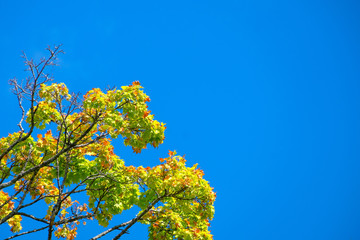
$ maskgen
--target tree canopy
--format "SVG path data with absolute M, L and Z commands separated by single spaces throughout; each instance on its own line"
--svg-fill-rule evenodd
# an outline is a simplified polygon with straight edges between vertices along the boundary
M 119 239 L 137 222 L 148 225 L 149 239 L 212 239 L 209 229 L 210 222 L 214 214 L 214 203 L 216 195 L 210 185 L 203 177 L 204 172 L 196 166 L 187 167 L 185 158 L 172 151 L 154 167 L 129 166 L 114 152 L 113 139 L 122 140 L 125 146 L 131 146 L 135 153 L 139 153 L 149 145 L 157 148 L 164 140 L 165 124 L 155 120 L 147 105 L 150 99 L 144 92 L 139 82 L 135 81 L 129 85 L 103 91 L 97 88 L 92 89 L 82 96 L 70 92 L 64 83 L 56 83 L 47 72 L 48 67 L 56 64 L 57 55 L 63 52 L 60 47 L 48 48 L 49 56 L 37 62 L 24 57 L 30 76 L 23 82 L 13 78 L 10 83 L 17 98 L 22 116 L 18 125 L 20 130 L 0 139 L 0 224 L 8 224 L 12 233 L 7 240 L 40 231 L 47 231 L 48 239 L 58 238 L 75 239 L 79 228 L 86 228 L 86 221 L 96 221 L 105 228 L 99 228 L 99 234 L 90 239 L 98 239 L 116 230 L 115 239 Z M 136 216 L 122 223 L 112 221 L 112 217 L 136 206 L 141 209 Z M 33 211 L 33 206 L 46 203 L 47 210 L 45 215 Z M 22 229 L 24 217 L 34 222 L 34 229 Z M 88 200 L 84 202 L 78 196 L 86 194 Z

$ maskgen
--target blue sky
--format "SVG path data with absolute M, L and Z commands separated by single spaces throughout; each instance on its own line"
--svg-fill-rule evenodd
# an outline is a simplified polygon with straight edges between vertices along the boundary
M 0 94 L 2 102 L 1 137 L 15 130 L 20 114 L 15 97 L 11 94 L 7 81 L 13 77 L 24 78 L 24 65 L 20 57 L 22 51 L 35 58 L 44 56 L 47 45 L 62 44 L 66 54 L 59 58 L 60 66 L 53 70 L 56 81 L 65 83 L 72 91 L 84 93 L 94 87 L 119 86 L 139 80 L 151 98 L 150 108 L 157 119 L 167 124 L 165 143 L 157 149 L 150 149 L 139 155 L 133 155 L 131 149 L 122 147 L 118 140 L 116 152 L 129 164 L 153 165 L 171 149 L 187 156 L 189 166 L 197 162 L 205 172 L 205 177 L 215 189 L 218 197 L 215 206 L 216 213 L 211 229 L 215 239 L 241 239 L 248 240 L 277 239 L 344 239 L 351 240 L 360 239 L 360 160 L 360 95 L 360 4 L 356 1 L 307 0 L 281 1 L 51 1 L 16 1 L 2 0 L 0 4 Z M 146 227 L 137 225 L 125 239 L 147 239 Z M 79 239 L 85 239 L 102 231 L 94 225 L 79 233 Z M 128 220 L 133 216 L 129 213 L 115 221 Z M 8 227 L 0 227 L 0 234 L 7 234 Z

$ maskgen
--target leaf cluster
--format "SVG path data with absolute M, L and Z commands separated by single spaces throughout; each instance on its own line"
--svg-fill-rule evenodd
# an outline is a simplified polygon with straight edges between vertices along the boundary
M 168 158 L 160 159 L 160 164 L 154 167 L 128 166 L 114 152 L 113 139 L 121 138 L 125 146 L 130 146 L 135 153 L 139 153 L 149 145 L 157 148 L 164 140 L 165 124 L 157 121 L 148 109 L 149 96 L 144 93 L 142 87 L 138 81 L 118 89 L 109 89 L 104 92 L 97 88 L 91 90 L 81 97 L 77 94 L 71 94 L 64 83 L 53 83 L 51 77 L 44 72 L 49 66 L 54 65 L 57 55 L 63 51 L 58 47 L 49 50 L 50 56 L 36 64 L 24 56 L 31 76 L 23 84 L 14 79 L 10 82 L 18 99 L 19 106 L 23 114 L 19 124 L 20 130 L 0 139 L 0 224 L 8 224 L 14 234 L 9 239 L 43 230 L 48 231 L 48 239 L 56 238 L 76 239 L 78 229 L 88 221 L 97 220 L 99 224 L 107 229 L 91 239 L 97 239 L 116 230 L 120 230 L 114 239 L 118 239 L 130 229 L 137 222 L 149 225 L 149 239 L 212 239 L 209 229 L 209 223 L 214 215 L 215 194 L 207 181 L 203 179 L 204 172 L 195 166 L 187 168 L 185 159 L 170 150 Z M 112 218 L 135 206 L 140 207 L 141 211 L 132 219 L 109 228 Z M 39 227 L 31 230 L 22 231 L 22 219 L 25 217 L 37 223 Z M 46 213 L 31 213 L 29 207 L 42 203 L 47 205 Z M 80 194 L 86 194 L 88 202 L 80 201 Z M 30 107 L 26 112 L 23 101 L 28 101 Z

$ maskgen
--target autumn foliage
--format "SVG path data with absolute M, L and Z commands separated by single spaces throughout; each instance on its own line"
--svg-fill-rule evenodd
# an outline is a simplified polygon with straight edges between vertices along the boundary
M 52 78 L 44 72 L 49 66 L 54 65 L 57 55 L 63 51 L 58 47 L 49 50 L 50 56 L 37 63 L 24 57 L 30 76 L 23 84 L 14 79 L 10 82 L 17 97 L 22 115 L 19 125 L 20 130 L 0 139 L 0 224 L 9 224 L 12 234 L 8 234 L 9 239 L 39 231 L 47 231 L 48 240 L 54 237 L 70 240 L 75 239 L 79 228 L 86 228 L 87 221 L 96 221 L 103 227 L 93 239 L 98 239 L 117 229 L 114 239 L 119 239 L 137 222 L 149 225 L 149 239 L 212 239 L 209 228 L 214 212 L 213 204 L 216 196 L 209 184 L 203 177 L 204 173 L 197 166 L 187 167 L 185 158 L 170 150 L 167 157 L 161 159 L 156 167 L 128 166 L 114 151 L 112 141 L 116 139 L 131 147 L 135 153 L 139 153 L 149 145 L 157 148 L 164 140 L 165 125 L 155 119 L 147 105 L 150 99 L 143 91 L 140 83 L 136 81 L 129 85 L 104 91 L 94 88 L 82 96 L 70 93 L 64 83 L 54 83 Z M 129 221 L 121 223 L 111 221 L 113 217 L 137 205 L 142 210 Z M 47 206 L 46 214 L 41 215 L 28 209 L 41 203 Z M 22 229 L 22 222 L 25 217 L 31 220 L 37 228 L 31 229 Z M 87 194 L 88 202 L 82 202 L 76 197 L 80 194 Z

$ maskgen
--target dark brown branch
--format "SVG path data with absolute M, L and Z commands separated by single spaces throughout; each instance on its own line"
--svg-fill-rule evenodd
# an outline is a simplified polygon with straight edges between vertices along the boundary
M 93 127 L 94 126 L 96 125 L 97 121 L 94 121 L 82 135 L 71 144 L 67 146 L 69 147 L 64 148 L 55 155 L 42 163 L 27 170 L 20 173 L 15 177 L 11 180 L 5 183 L 0 184 L 0 190 L 9 186 L 10 186 L 20 179 L 24 176 L 41 168 L 48 165 L 54 161 L 60 156 L 65 153 L 69 151 L 76 146 L 78 142 L 82 140 L 91 130 Z
M 38 171 L 36 171 L 33 175 L 29 182 L 29 183 L 26 190 L 21 198 L 18 206 L 10 212 L 10 213 L 0 220 L 0 225 L 7 221 L 8 220 L 12 217 L 20 210 L 23 203 L 25 199 L 27 194 L 30 190 L 31 185 L 33 182 Z
M 136 217 L 131 220 L 129 224 L 117 235 L 113 238 L 113 240 L 117 240 L 118 239 L 124 234 L 128 231 L 129 227 L 130 228 L 139 220 L 148 212 L 149 212 L 151 208 L 163 198 L 167 196 L 165 195 L 161 197 L 159 197 L 152 202 L 147 208 Z
M 127 222 L 117 225 L 109 229 L 90 239 L 91 240 L 95 240 L 100 238 L 113 231 L 118 229 L 122 227 L 125 227 L 120 233 L 113 238 L 113 240 L 117 240 L 118 239 L 124 234 L 128 231 L 129 227 L 130 228 L 138 221 L 148 212 L 152 209 L 151 208 L 155 206 L 159 201 L 163 199 L 163 198 L 176 196 L 178 194 L 184 191 L 187 188 L 183 188 L 174 193 L 170 194 L 169 195 L 167 191 L 164 192 L 166 193 L 162 196 L 158 196 L 154 201 L 150 203 L 146 209 L 144 210 L 137 216 L 131 220 Z
M 36 229 L 29 231 L 17 234 L 3 240 L 8 240 L 24 235 L 40 231 L 45 229 L 49 227 L 47 226 L 43 227 L 38 229 Z
M 126 222 L 115 226 L 107 230 L 92 238 L 89 240 L 94 240 L 98 239 L 111 232 L 127 225 L 131 223 L 134 220 L 130 220 Z
M 94 213 L 90 213 L 86 215 L 73 216 L 66 219 L 64 219 L 60 221 L 56 222 L 53 223 L 54 226 L 61 225 L 61 224 L 73 222 L 79 220 L 86 218 L 89 218 L 95 216 L 95 214 Z
M 43 219 L 41 219 L 29 214 L 21 212 L 18 212 L 14 215 L 18 215 L 25 216 L 34 220 L 47 224 L 49 224 L 49 222 Z
M 17 195 L 25 188 L 25 183 L 21 188 L 14 193 L 11 197 L 0 206 L 0 209 L 10 202 L 10 201 L 14 200 Z
M 54 51 L 48 49 L 51 53 L 47 60 L 44 63 L 41 69 L 39 70 L 37 75 L 34 75 L 33 67 L 34 67 L 33 63 L 27 59 L 25 53 L 24 56 L 26 60 L 26 64 L 30 67 L 30 69 L 33 75 L 34 82 L 32 83 L 31 96 L 31 100 L 30 115 L 31 119 L 30 124 L 30 129 L 28 133 L 24 136 L 20 135 L 19 139 L 18 139 L 9 146 L 0 156 L 0 160 L 14 148 L 19 143 L 24 141 L 28 138 L 29 138 L 33 131 L 35 126 L 34 121 L 34 116 L 37 109 L 36 107 L 34 110 L 35 95 L 38 84 L 37 82 L 44 70 L 49 64 L 53 58 L 56 58 L 56 56 L 59 52 L 63 51 L 59 50 L 60 46 L 56 46 Z M 2 189 L 1 185 L 3 185 L 1 183 L 0 188 L 1 189 Z
M 30 206 L 43 199 L 47 196 L 44 195 L 40 195 L 39 198 L 38 198 L 35 200 L 27 204 L 21 206 L 20 209 L 26 208 L 26 207 Z

